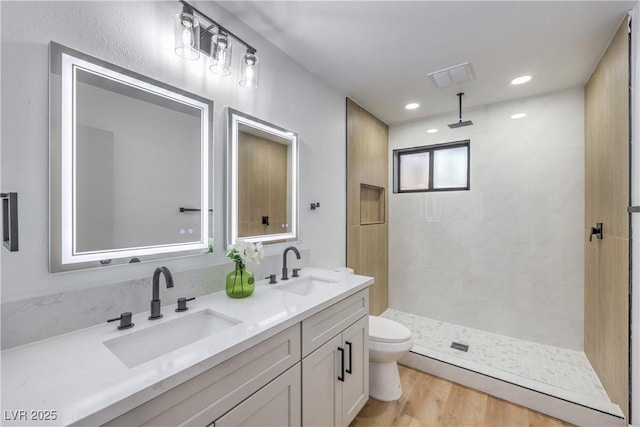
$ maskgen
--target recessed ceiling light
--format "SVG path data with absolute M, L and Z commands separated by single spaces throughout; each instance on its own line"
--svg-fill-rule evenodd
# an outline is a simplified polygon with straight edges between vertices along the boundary
M 438 129 L 434 128 L 430 129 L 429 130 L 428 128 L 427 133 L 434 133 L 438 132 Z
M 516 85 L 522 84 L 530 81 L 533 78 L 529 75 L 525 75 L 516 78 L 511 81 L 511 84 Z
M 518 119 L 526 117 L 526 114 L 524 113 L 516 113 L 511 116 L 512 119 Z
M 405 109 L 410 110 L 412 110 L 417 108 L 421 105 L 417 103 L 410 103 L 406 105 L 405 104 Z

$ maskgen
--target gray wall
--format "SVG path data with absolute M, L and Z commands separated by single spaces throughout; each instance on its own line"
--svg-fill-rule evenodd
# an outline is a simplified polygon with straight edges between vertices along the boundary
M 464 119 L 474 121 L 473 126 L 450 130 L 446 125 L 457 121 L 456 115 L 440 116 L 390 128 L 390 150 L 467 139 L 471 139 L 471 191 L 401 194 L 390 194 L 390 306 L 395 309 L 435 319 L 537 342 L 579 350 L 583 349 L 584 205 L 584 120 L 583 89 L 577 88 L 549 94 L 491 105 L 465 112 Z M 514 121 L 510 115 L 525 112 L 528 116 Z M 427 134 L 429 128 L 439 128 L 436 134 Z
M 243 50 L 236 45 L 231 78 L 218 77 L 207 71 L 205 57 L 196 62 L 184 61 L 173 53 L 174 16 L 180 8 L 177 2 L 6 2 L 0 2 L 1 24 L 1 132 L 2 142 L 1 177 L 2 191 L 17 191 L 19 195 L 20 251 L 13 253 L 0 249 L 3 348 L 97 323 L 123 311 L 142 311 L 148 309 L 143 303 L 150 295 L 149 278 L 158 265 L 164 264 L 176 273 L 176 293 L 201 294 L 221 289 L 225 272 L 232 268 L 224 252 L 224 218 L 220 213 L 215 216 L 215 254 L 156 262 L 58 274 L 48 274 L 48 44 L 51 40 L 155 79 L 211 99 L 215 102 L 214 123 L 214 211 L 224 212 L 224 183 L 225 107 L 229 106 L 298 132 L 300 136 L 300 246 L 306 249 L 303 263 L 321 267 L 333 267 L 345 263 L 345 198 L 344 97 L 212 2 L 201 2 L 196 5 L 255 46 L 261 59 L 260 86 L 256 91 L 247 91 L 238 86 L 239 58 Z M 267 265 L 253 268 L 259 274 L 277 267 L 283 244 L 267 250 Z M 322 209 L 309 211 L 310 201 L 322 201 Z M 163 302 L 172 303 L 168 296 Z

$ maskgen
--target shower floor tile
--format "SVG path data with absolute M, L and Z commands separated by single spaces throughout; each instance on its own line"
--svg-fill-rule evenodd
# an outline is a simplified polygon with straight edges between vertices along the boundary
M 413 351 L 457 365 L 456 361 L 473 362 L 475 367 L 484 368 L 493 372 L 505 372 L 512 379 L 514 375 L 522 378 L 527 387 L 538 385 L 539 391 L 553 395 L 553 389 L 559 388 L 572 394 L 584 396 L 590 401 L 610 401 L 603 387 L 584 353 L 580 352 L 518 339 L 410 314 L 388 308 L 381 316 L 400 322 L 409 328 L 413 334 L 414 346 Z M 451 348 L 452 341 L 468 345 L 469 349 L 465 352 Z

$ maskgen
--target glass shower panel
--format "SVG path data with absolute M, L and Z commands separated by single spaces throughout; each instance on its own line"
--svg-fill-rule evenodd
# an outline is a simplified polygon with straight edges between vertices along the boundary
M 466 188 L 468 184 L 468 146 L 434 151 L 434 174 L 433 178 L 434 182 L 433 189 L 454 188 Z

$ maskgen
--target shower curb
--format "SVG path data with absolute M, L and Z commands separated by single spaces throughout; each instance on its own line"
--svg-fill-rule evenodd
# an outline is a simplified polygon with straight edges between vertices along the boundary
M 576 425 L 588 427 L 628 427 L 624 417 L 609 413 L 560 398 L 475 371 L 424 355 L 412 351 L 399 360 L 401 364 L 486 393 L 499 398 L 534 410 Z

